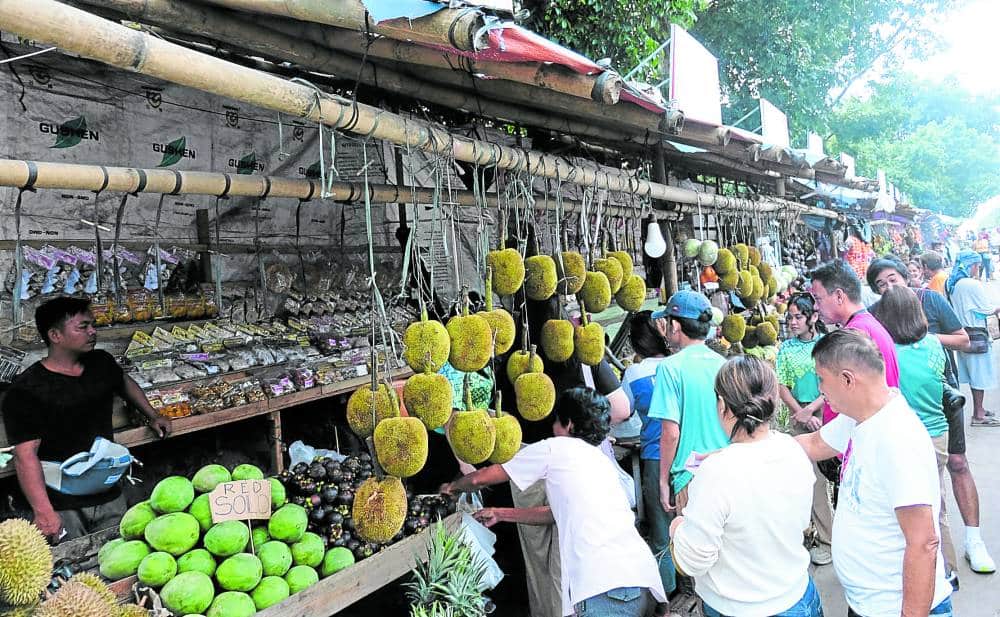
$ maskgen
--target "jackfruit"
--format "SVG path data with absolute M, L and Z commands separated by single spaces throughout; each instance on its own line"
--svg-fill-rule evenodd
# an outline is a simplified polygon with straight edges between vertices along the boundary
M 209 576 L 213 576 L 217 566 L 215 559 L 207 549 L 199 548 L 188 552 L 177 559 L 177 573 L 179 574 L 190 571 L 201 572 Z M 282 542 L 278 544 L 285 546 Z
M 188 509 L 188 512 L 198 521 L 201 531 L 207 531 L 213 524 L 211 514 L 211 507 L 208 493 L 197 496 Z
M 178 566 L 176 561 L 173 556 L 168 553 L 158 551 L 146 556 L 140 563 L 137 572 L 138 580 L 145 585 L 158 588 L 163 586 L 176 575 Z
M 731 248 L 737 260 L 739 266 L 742 270 L 748 265 L 749 255 L 749 249 L 747 245 L 743 243 L 740 243 Z
M 719 249 L 717 258 L 714 265 L 716 272 L 721 276 L 735 271 L 738 269 L 735 255 L 728 248 Z
M 198 493 L 209 493 L 220 483 L 231 481 L 232 477 L 229 471 L 224 466 L 216 464 L 209 464 L 198 470 L 192 479 L 192 483 L 195 489 Z
M 524 282 L 525 278 L 525 264 L 517 250 L 512 248 L 488 252 L 487 263 L 492 267 L 492 281 L 493 291 L 502 296 L 512 295 L 518 291 Z
M 458 459 L 470 464 L 478 464 L 487 460 L 492 453 L 495 445 L 496 431 L 491 419 L 486 411 L 481 409 L 473 409 L 469 410 L 456 412 L 448 426 L 447 436 L 452 449 Z
M 194 487 L 187 478 L 180 476 L 171 476 L 162 480 L 154 487 L 149 500 L 150 505 L 157 513 L 164 514 L 178 512 L 182 512 L 188 508 L 195 496 Z
M 574 353 L 577 360 L 584 364 L 592 366 L 599 365 L 604 356 L 605 348 L 603 327 L 595 322 L 588 323 L 585 304 L 580 302 L 582 325 L 576 326 L 574 330 Z
M 761 262 L 761 254 L 758 248 L 754 246 L 750 246 L 748 249 L 748 257 L 750 265 L 758 266 Z
M 70 577 L 67 582 L 74 583 L 79 583 L 85 585 L 97 594 L 107 606 L 113 610 L 118 608 L 118 600 L 117 596 L 105 583 L 99 576 L 90 572 L 80 572 Z
M 232 470 L 232 480 L 237 481 L 248 480 L 252 479 L 257 480 L 264 480 L 264 474 L 260 468 L 251 464 L 240 464 Z
M 206 614 L 206 617 L 250 617 L 255 614 L 257 610 L 252 598 L 246 593 L 235 591 L 228 591 L 220 594 L 213 600 Z
M 732 291 L 736 289 L 740 282 L 740 272 L 736 270 L 732 271 L 720 276 L 719 280 L 720 288 L 725 291 Z
M 770 298 L 776 295 L 778 291 L 779 285 L 778 280 L 773 276 L 767 277 L 766 288 L 766 297 Z
M 145 542 L 138 540 L 119 543 L 107 553 L 103 561 L 99 560 L 100 575 L 111 580 L 118 580 L 136 574 L 139 564 L 151 551 L 149 547 Z
M 169 581 L 160 591 L 160 596 L 164 607 L 176 615 L 203 614 L 212 605 L 215 589 L 212 579 L 203 572 L 195 571 L 187 571 L 179 574 Z
M 723 337 L 731 343 L 736 343 L 742 341 L 746 330 L 746 323 L 743 315 L 731 314 L 724 318 L 721 329 Z
M 488 460 L 495 464 L 502 464 L 511 460 L 521 447 L 522 430 L 517 418 L 509 414 L 505 414 L 491 419 L 495 430 L 495 446 Z
M 683 252 L 686 257 L 692 259 L 697 258 L 701 245 L 701 241 L 692 238 L 687 240 L 686 240 L 683 246 Z
M 421 315 L 421 320 L 410 324 L 406 329 L 403 336 L 403 357 L 407 364 L 414 372 L 421 373 L 428 369 L 435 372 L 441 368 L 447 360 L 450 348 L 450 338 L 444 325 L 437 321 L 428 320 L 425 308 Z
M 745 332 L 741 344 L 744 349 L 750 349 L 755 347 L 758 345 L 758 341 L 756 331 L 756 327 L 752 326 L 746 326 Z
M 774 328 L 776 332 L 780 329 L 780 324 L 778 316 L 775 312 L 770 314 L 764 319 L 769 322 Z
M 573 325 L 569 320 L 547 320 L 541 331 L 541 347 L 546 358 L 554 362 L 565 362 L 573 355 Z
M 325 555 L 321 566 L 320 573 L 323 577 L 329 576 L 354 564 L 355 558 L 352 552 L 345 547 L 332 547 Z
M 308 566 L 293 566 L 285 575 L 284 580 L 289 584 L 290 594 L 294 595 L 318 582 L 319 576 L 315 569 Z
M 387 474 L 403 478 L 411 477 L 424 468 L 428 454 L 428 437 L 427 430 L 421 420 L 415 417 L 386 418 L 378 424 L 374 432 L 374 443 L 377 459 Z
M 401 530 L 407 514 L 407 501 L 405 489 L 400 479 L 392 476 L 387 476 L 381 481 L 374 477 L 366 480 L 359 486 L 355 494 L 352 512 L 355 529 L 359 537 L 369 542 L 382 543 L 388 542 Z M 460 415 L 471 412 L 461 412 Z
M 580 253 L 573 251 L 563 251 L 561 254 L 561 264 L 560 259 L 556 259 L 557 273 L 559 280 L 558 290 L 560 294 L 569 295 L 578 293 L 583 286 L 586 275 L 586 264 L 583 257 Z
M 444 425 L 450 417 L 452 412 L 452 400 L 453 392 L 451 384 L 445 376 L 437 373 L 427 372 L 422 374 L 415 374 L 406 380 L 403 390 L 403 402 L 408 412 L 420 419 L 428 430 L 434 430 Z
M 258 557 L 247 553 L 238 553 L 226 559 L 219 564 L 215 574 L 216 580 L 221 588 L 227 591 L 249 592 L 255 588 L 262 577 L 262 565 Z
M 579 291 L 577 295 L 580 301 L 586 304 L 592 312 L 597 313 L 601 312 L 607 309 L 610 304 L 611 296 L 611 288 L 607 276 L 601 272 L 595 272 L 587 271 L 583 288 Z
M 615 294 L 620 289 L 624 275 L 619 261 L 613 258 L 607 257 L 595 260 L 593 266 L 595 271 L 603 273 L 606 277 L 609 284 L 610 294 Z
M 514 383 L 521 374 L 544 371 L 544 363 L 540 356 L 537 355 L 535 346 L 532 346 L 531 350 L 527 351 L 519 351 L 512 354 L 508 357 L 506 368 L 507 376 L 510 382 Z
M 485 367 L 492 355 L 492 332 L 488 321 L 477 315 L 469 315 L 467 307 L 464 315 L 452 317 L 447 324 L 447 329 L 451 343 L 449 355 L 449 361 L 454 368 L 461 372 L 476 372 Z
M 760 302 L 759 301 L 764 298 L 766 292 L 766 288 L 762 280 L 758 277 L 754 277 L 753 282 L 753 292 L 751 295 L 751 301 L 754 303 Z
M 51 551 L 45 538 L 36 526 L 23 519 L 8 519 L 0 524 L 0 601 L 13 605 L 29 604 L 37 601 L 50 582 L 53 565 Z
M 646 296 L 646 288 L 644 279 L 640 276 L 636 275 L 630 275 L 625 280 L 616 295 L 616 301 L 622 309 L 631 312 L 637 312 L 641 309 Z
M 386 418 L 399 416 L 400 412 L 395 390 L 381 382 L 373 389 L 372 385 L 366 385 L 361 387 L 352 394 L 347 403 L 346 414 L 349 426 L 359 437 L 366 438 L 372 435 L 375 425 L 380 421 Z
M 503 308 L 494 308 L 491 278 L 491 268 L 487 266 L 487 275 L 485 283 L 485 297 L 486 305 L 485 310 L 477 313 L 489 323 L 493 341 L 494 355 L 501 355 L 507 352 L 513 345 L 515 336 L 515 324 L 512 316 Z
M 291 568 L 293 561 L 291 550 L 284 542 L 272 540 L 265 543 L 258 547 L 257 554 L 262 564 L 262 571 L 265 576 L 283 576 Z
M 325 553 L 325 547 L 323 538 L 317 534 L 310 532 L 306 532 L 300 540 L 290 546 L 294 565 L 306 565 L 315 568 L 321 564 Z
M 97 592 L 79 582 L 67 583 L 42 604 L 36 613 L 36 617 L 113 617 L 117 611 L 107 605 Z
M 526 273 L 524 283 L 525 295 L 530 299 L 538 301 L 548 300 L 555 292 L 557 285 L 557 274 L 554 260 L 549 255 L 533 255 L 524 261 Z
M 769 346 L 775 344 L 777 338 L 777 334 L 775 328 L 769 321 L 766 321 L 759 325 L 756 330 L 758 342 L 759 345 Z
M 290 594 L 290 589 L 288 583 L 282 578 L 278 576 L 268 576 L 263 578 L 255 589 L 251 592 L 251 596 L 257 611 L 261 611 L 271 606 L 279 603 L 288 598 Z
M 250 532 L 245 522 L 237 520 L 230 520 L 213 525 L 204 535 L 203 544 L 206 549 L 216 557 L 229 557 L 243 551 L 250 539 Z
M 169 553 L 174 556 L 180 556 L 193 548 L 197 543 L 200 536 L 200 526 L 196 518 L 185 512 L 177 512 L 163 515 L 151 521 L 144 531 L 146 542 L 155 550 Z
M 775 275 L 770 265 L 766 262 L 761 261 L 757 267 L 760 274 L 762 280 L 767 281 L 771 277 Z
M 631 255 L 625 251 L 612 251 L 606 255 L 619 261 L 622 267 L 623 275 L 623 279 L 633 274 L 634 264 Z
M 752 295 L 754 288 L 754 278 L 748 270 L 742 270 L 739 275 L 739 282 L 737 288 L 737 292 L 741 298 L 748 298 Z
M 122 538 L 126 540 L 133 540 L 142 538 L 145 528 L 151 521 L 157 517 L 157 514 L 150 505 L 148 501 L 142 501 L 128 509 L 123 516 L 119 524 L 119 531 Z
M 517 410 L 523 419 L 530 421 L 537 421 L 546 418 L 551 412 L 554 406 L 556 395 L 554 385 L 550 377 L 543 372 L 521 374 L 514 383 Z
M 698 261 L 704 266 L 711 266 L 716 263 L 718 257 L 719 247 L 713 240 L 704 240 L 699 248 L 698 257 Z
M 268 532 L 273 539 L 289 543 L 294 543 L 300 539 L 306 530 L 308 523 L 308 516 L 306 511 L 303 507 L 296 504 L 289 503 L 274 512 L 268 522 Z

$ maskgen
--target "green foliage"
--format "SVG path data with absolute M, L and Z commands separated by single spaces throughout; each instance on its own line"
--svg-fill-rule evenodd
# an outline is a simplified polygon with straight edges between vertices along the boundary
M 435 527 L 435 533 L 428 547 L 428 559 L 426 564 L 419 563 L 412 572 L 413 580 L 405 584 L 406 594 L 411 606 L 410 617 L 484 617 L 485 600 L 480 591 L 480 585 L 485 573 L 485 566 L 473 557 L 471 550 L 459 535 L 450 533 L 442 523 L 438 522 Z

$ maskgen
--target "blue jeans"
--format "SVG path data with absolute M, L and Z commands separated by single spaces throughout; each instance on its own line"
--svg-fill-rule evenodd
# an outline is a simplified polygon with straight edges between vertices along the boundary
M 805 592 L 801 599 L 794 605 L 788 609 L 774 616 L 775 617 L 823 617 L 823 611 L 820 596 L 815 586 L 813 581 L 810 576 L 809 583 Z M 703 610 L 705 617 L 725 617 L 708 605 L 704 603 Z
M 953 609 L 950 596 L 931 610 L 929 614 L 944 617 L 953 617 Z M 848 611 L 848 617 L 862 617 L 849 608 Z
M 646 588 L 636 587 L 624 587 L 613 589 L 575 604 L 574 608 L 576 617 L 641 617 L 649 611 L 652 597 Z
M 663 510 L 660 498 L 659 471 L 660 461 L 656 459 L 643 459 L 641 476 L 642 480 L 642 497 L 644 501 L 646 518 L 648 530 L 648 543 L 657 561 L 662 584 L 667 595 L 671 594 L 676 588 L 676 571 L 669 549 L 669 526 L 674 516 Z

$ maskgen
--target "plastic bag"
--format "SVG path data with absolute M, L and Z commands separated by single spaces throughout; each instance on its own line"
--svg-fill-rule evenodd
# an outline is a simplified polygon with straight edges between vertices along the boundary
M 495 588 L 504 577 L 504 573 L 492 556 L 495 552 L 496 535 L 466 512 L 462 518 L 460 532 L 465 543 L 470 547 L 472 555 L 474 561 L 482 564 L 484 568 L 484 575 L 479 588 L 480 592 Z
M 289 469 L 300 463 L 309 464 L 318 457 L 325 457 L 338 462 L 344 461 L 347 457 L 333 450 L 317 449 L 311 446 L 304 444 L 301 440 L 297 440 L 290 445 L 288 450 L 290 458 Z

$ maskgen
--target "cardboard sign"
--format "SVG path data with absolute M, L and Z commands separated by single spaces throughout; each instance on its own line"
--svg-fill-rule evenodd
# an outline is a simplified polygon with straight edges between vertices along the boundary
M 209 500 L 213 523 L 232 520 L 269 519 L 271 515 L 271 483 L 267 480 L 252 480 L 233 481 L 221 483 L 210 493 Z

